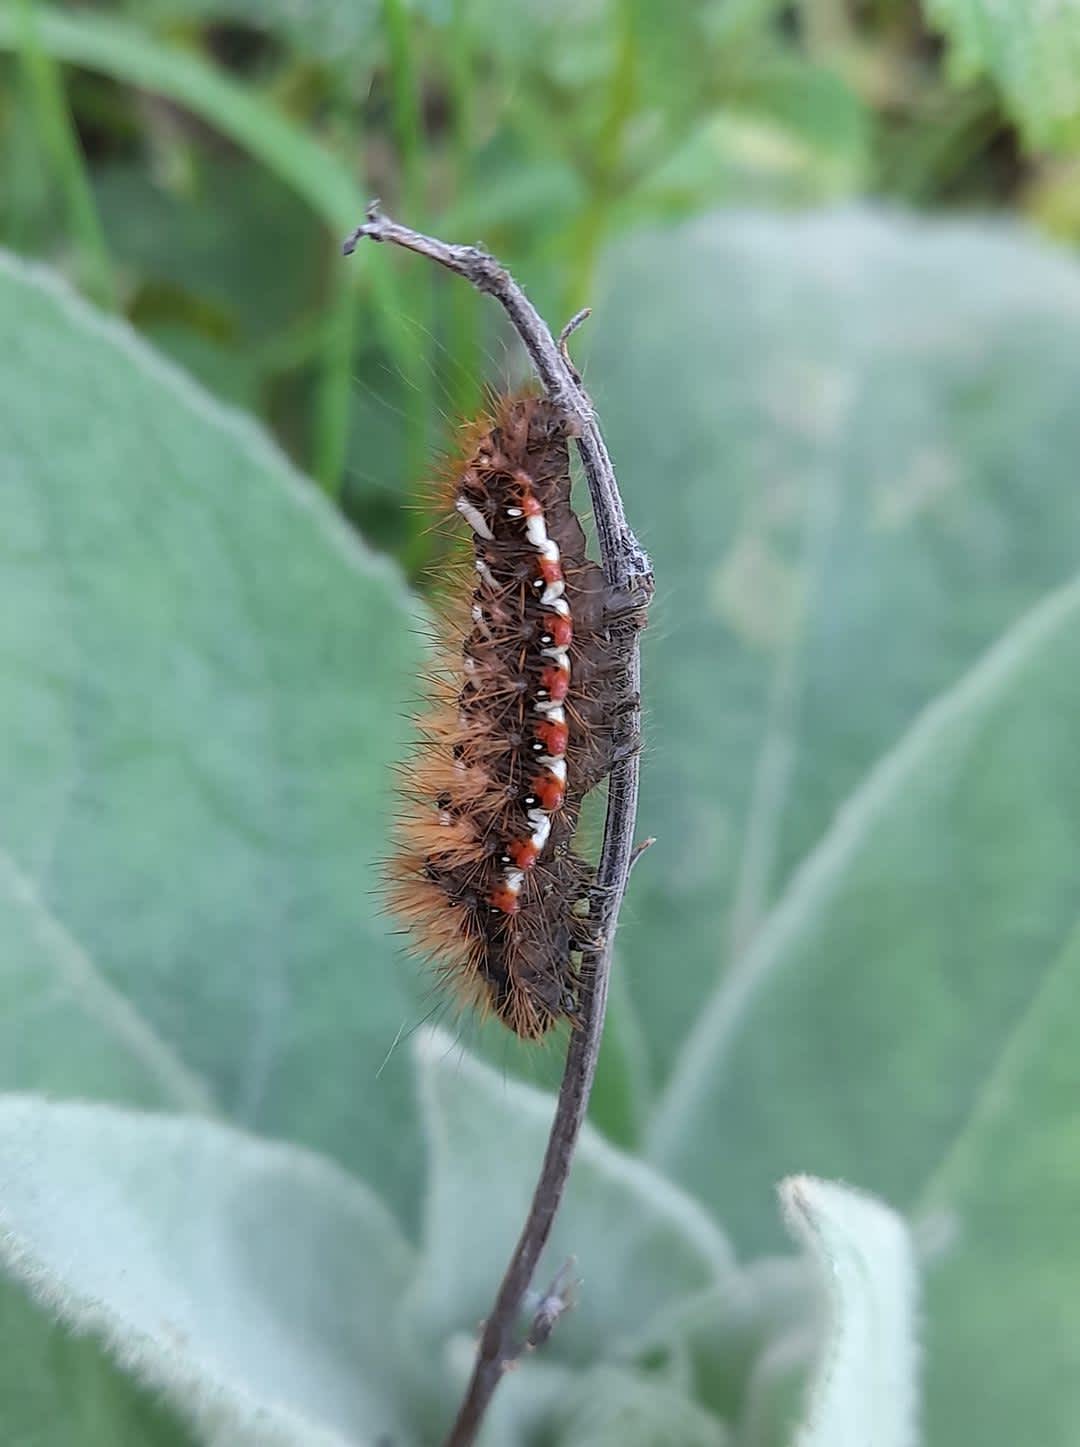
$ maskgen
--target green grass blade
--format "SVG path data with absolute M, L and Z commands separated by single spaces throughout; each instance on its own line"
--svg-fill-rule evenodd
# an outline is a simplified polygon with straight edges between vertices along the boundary
M 345 234 L 362 215 L 364 200 L 348 168 L 326 148 L 310 138 L 273 104 L 215 70 L 196 56 L 171 47 L 125 23 L 97 15 L 68 15 L 44 6 L 34 13 L 35 34 L 40 50 L 53 60 L 81 66 L 167 97 L 190 110 L 275 173 L 321 216 L 336 238 Z M 376 325 L 395 366 L 406 378 L 417 379 L 425 366 L 424 354 L 405 324 L 392 272 L 382 256 L 365 252 L 361 277 L 355 285 L 368 288 Z M 15 9 L 0 10 L 0 49 L 17 50 L 22 39 Z M 319 460 L 325 467 L 344 452 L 337 433 L 320 442 Z M 337 480 L 322 470 L 321 480 L 335 491 Z
M 55 168 L 56 180 L 63 195 L 72 234 L 78 247 L 86 290 L 96 300 L 111 310 L 116 306 L 116 289 L 104 234 L 88 178 L 85 162 L 56 61 L 42 45 L 39 33 L 37 7 L 28 0 L 19 0 L 15 10 L 16 43 L 44 148 Z

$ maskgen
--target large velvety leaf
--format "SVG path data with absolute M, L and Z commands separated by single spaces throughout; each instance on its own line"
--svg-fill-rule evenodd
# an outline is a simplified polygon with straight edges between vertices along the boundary
M 487 1311 L 526 1215 L 549 1130 L 554 1100 L 468 1057 L 443 1033 L 423 1036 L 417 1048 L 422 1102 L 432 1154 L 432 1172 L 425 1205 L 424 1265 L 418 1277 L 415 1318 L 431 1336 L 448 1338 L 456 1331 L 473 1331 Z M 583 1364 L 618 1355 L 647 1333 L 651 1322 L 689 1292 L 732 1279 L 734 1267 L 726 1240 L 698 1206 L 646 1166 L 611 1147 L 593 1131 L 585 1129 L 564 1203 L 534 1284 L 543 1290 L 570 1257 L 574 1260 L 573 1276 L 581 1280 L 573 1309 L 563 1317 L 545 1350 L 545 1360 Z M 527 1361 L 517 1375 L 528 1374 Z
M 1034 3 L 1030 0 L 926 0 L 927 13 L 949 37 L 957 74 L 966 77 L 982 73 L 990 74 L 1003 92 L 1013 114 L 1033 144 L 1074 143 L 1080 134 L 1080 11 L 1072 0 L 1052 0 L 1048 3 Z
M 899 748 L 879 765 L 798 876 L 750 954 L 707 1010 L 657 1124 L 655 1154 L 708 1199 L 720 1203 L 741 1239 L 755 1243 L 768 1235 L 759 1204 L 769 1180 L 796 1163 L 860 1177 L 907 1207 L 925 1202 L 954 1211 L 955 1258 L 942 1268 L 931 1299 L 932 1418 L 945 1426 L 939 1441 L 974 1440 L 1005 1447 L 1028 1421 L 1042 1424 L 1032 1440 L 1058 1447 L 1070 1441 L 1080 1336 L 1067 1243 L 1080 1205 L 1072 1044 L 1080 1027 L 1080 994 L 1075 985 L 1076 872 L 1080 849 L 1080 782 L 1072 765 L 1080 700 L 1080 582 L 1053 594 L 1007 634 L 958 687 L 927 711 Z M 739 1161 L 738 1177 L 704 1163 L 699 1141 L 707 1130 L 721 1161 Z M 1010 1360 L 977 1390 L 977 1362 L 996 1361 L 995 1349 Z M 1036 1324 L 1051 1318 L 1061 1327 L 1050 1348 Z
M 37 270 L 0 261 L 0 379 L 5 419 L 0 479 L 4 524 L 0 545 L 0 841 L 43 914 L 186 1067 L 204 1079 L 219 1107 L 237 1121 L 321 1147 L 351 1163 L 392 1201 L 411 1205 L 422 1166 L 404 1051 L 377 1071 L 400 1027 L 419 1018 L 376 898 L 373 861 L 383 853 L 388 764 L 401 751 L 401 708 L 419 659 L 410 602 L 392 568 L 370 555 L 255 427 L 215 405 L 117 325 L 104 322 Z M 59 1076 L 35 1075 L 32 1083 L 50 1089 L 70 1085 L 74 1072 L 61 1062 Z M 6 898 L 0 938 L 15 927 Z
M 1026 1441 L 1045 1447 L 1071 1447 L 1080 1419 L 1080 1261 L 1076 1247 L 1080 1205 L 1080 1073 L 1077 1068 L 1077 1041 L 1080 1030 L 1080 932 L 1074 930 L 1058 955 L 1028 961 L 1036 985 L 1028 1010 L 1016 1019 L 1012 1036 L 984 1081 L 967 1122 L 922 1200 L 928 1209 L 950 1213 L 953 1237 L 948 1255 L 929 1272 L 926 1358 L 929 1440 L 936 1447 L 967 1441 L 998 1447 Z
M 559 1447 L 724 1447 L 731 1441 L 723 1425 L 691 1401 L 645 1375 L 609 1367 L 597 1367 L 575 1384 L 561 1408 L 562 1430 L 557 1440 Z
M 30 1302 L 22 1288 L 0 1274 L 0 1339 L 5 1344 L 0 1356 L 0 1440 L 18 1447 L 182 1447 L 194 1447 L 198 1441 L 193 1428 L 157 1390 L 126 1376 L 95 1337 L 75 1337 L 46 1311 Z
M 963 1127 L 1015 1026 L 1076 921 L 1075 873 L 1080 851 L 1080 776 L 1071 767 L 1080 702 L 1080 582 L 1053 594 L 1008 633 L 960 684 L 925 712 L 900 745 L 877 766 L 795 879 L 745 960 L 713 998 L 690 1042 L 655 1125 L 652 1148 L 657 1159 L 719 1209 L 743 1242 L 758 1244 L 772 1236 L 765 1210 L 770 1184 L 795 1166 L 861 1180 L 899 1205 L 911 1206 Z
M 123 997 L 112 989 L 83 949 L 48 912 L 30 882 L 0 850 L 0 920 L 4 926 L 0 951 L 0 1089 L 46 1088 L 58 1094 L 90 1095 L 143 1103 L 181 1106 L 191 1110 L 211 1110 L 214 1104 L 204 1083 L 184 1066 Z
M 413 1266 L 410 1254 L 382 1207 L 335 1168 L 293 1148 L 265 1146 L 233 1130 L 190 1119 L 132 1114 L 107 1106 L 50 1104 L 30 1095 L 0 1099 L 0 1262 L 44 1313 L 55 1315 L 69 1331 L 94 1336 L 135 1379 L 159 1391 L 191 1422 L 204 1442 L 255 1447 L 332 1447 L 336 1444 L 411 1440 L 398 1398 L 401 1352 L 391 1324 Z M 5 1330 L 5 1369 L 19 1360 L 23 1334 Z M 18 1382 L 10 1410 L 26 1412 L 27 1382 Z M 67 1424 L 82 1442 L 86 1420 L 81 1414 Z M 63 1393 L 71 1384 L 52 1380 L 52 1389 Z M 36 1431 L 52 1423 L 43 1409 Z
M 627 496 L 628 512 L 654 554 L 659 590 L 643 648 L 647 716 L 641 828 L 659 839 L 636 875 L 619 940 L 641 1019 L 647 1023 L 656 1074 L 666 1075 L 712 984 L 746 949 L 784 882 L 879 755 L 894 744 L 921 709 L 1048 589 L 1069 577 L 1080 554 L 1080 492 L 1071 482 L 1071 461 L 1080 451 L 1080 277 L 1073 263 L 1018 235 L 965 224 L 931 225 L 857 211 L 798 219 L 726 215 L 624 242 L 608 258 L 606 288 L 597 296 L 589 375 Z M 705 1149 L 701 1158 L 720 1164 L 724 1153 Z
M 755 1394 L 774 1400 L 772 1363 L 780 1349 L 785 1363 L 794 1355 L 800 1368 L 806 1367 L 818 1315 L 816 1283 L 806 1261 L 787 1257 L 759 1257 L 740 1269 L 735 1280 L 683 1300 L 667 1320 L 655 1324 L 652 1342 L 646 1342 L 643 1357 L 648 1360 L 651 1351 L 666 1351 L 692 1385 L 692 1395 L 722 1419 L 739 1423 L 739 1443 L 767 1440 L 747 1430 L 762 1413 L 752 1400 Z
M 819 1353 L 804 1424 L 797 1435 L 797 1447 L 913 1447 L 917 1440 L 916 1409 L 915 1273 L 911 1241 L 903 1222 L 880 1202 L 849 1189 L 806 1176 L 785 1180 L 780 1192 L 792 1234 L 806 1247 L 828 1301 L 829 1320 L 826 1340 Z

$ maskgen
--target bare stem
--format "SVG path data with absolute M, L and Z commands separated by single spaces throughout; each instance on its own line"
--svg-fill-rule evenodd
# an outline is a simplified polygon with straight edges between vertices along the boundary
M 567 352 L 567 338 L 585 316 L 575 317 L 556 340 L 519 285 L 497 260 L 477 247 L 451 245 L 395 223 L 372 202 L 365 221 L 343 244 L 347 256 L 363 238 L 394 244 L 434 260 L 495 298 L 507 312 L 549 397 L 577 421 L 580 431 L 577 442 L 590 492 L 602 564 L 612 597 L 611 643 L 635 707 L 621 717 L 613 750 L 618 761 L 610 774 L 604 837 L 595 889 L 598 946 L 583 984 L 579 1026 L 572 1031 L 553 1123 L 529 1213 L 482 1332 L 471 1380 L 445 1447 L 466 1447 L 473 1442 L 501 1376 L 527 1345 L 518 1328 L 522 1306 L 560 1204 L 592 1088 L 604 1024 L 614 936 L 626 884 L 635 855 L 633 842 L 638 796 L 639 764 L 635 742 L 639 731 L 640 664 L 638 642 L 653 584 L 649 560 L 627 523 L 613 468 L 589 397 Z

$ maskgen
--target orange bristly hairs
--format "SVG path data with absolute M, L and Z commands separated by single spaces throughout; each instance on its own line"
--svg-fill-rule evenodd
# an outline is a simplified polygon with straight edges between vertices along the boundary
M 593 868 L 571 848 L 582 798 L 611 770 L 612 675 L 605 626 L 605 582 L 600 568 L 587 557 L 585 535 L 571 506 L 568 438 L 575 430 L 566 415 L 545 397 L 506 397 L 466 432 L 461 460 L 448 472 L 448 505 L 470 528 L 475 559 L 466 579 L 450 579 L 429 698 L 420 720 L 420 745 L 407 767 L 394 856 L 389 867 L 391 908 L 408 924 L 419 952 L 431 958 L 458 997 L 496 1016 L 522 1038 L 538 1039 L 562 1017 L 575 1023 L 581 975 L 593 939 L 589 921 Z

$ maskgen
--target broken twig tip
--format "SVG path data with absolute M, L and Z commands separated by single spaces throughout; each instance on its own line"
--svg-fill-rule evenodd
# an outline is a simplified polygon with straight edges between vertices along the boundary
M 382 236 L 376 228 L 381 220 L 381 204 L 378 198 L 373 198 L 368 204 L 365 211 L 365 222 L 349 234 L 342 243 L 342 255 L 349 256 L 354 252 L 359 241 L 365 238 L 369 238 L 375 241 L 382 241 Z

